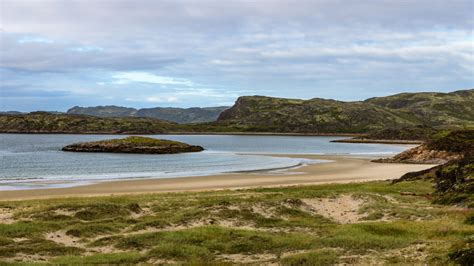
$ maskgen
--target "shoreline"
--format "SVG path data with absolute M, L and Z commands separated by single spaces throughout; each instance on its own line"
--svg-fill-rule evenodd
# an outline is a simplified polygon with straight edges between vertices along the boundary
M 424 143 L 424 142 L 420 140 L 394 140 L 374 139 L 342 139 L 338 140 L 333 140 L 329 142 L 340 143 L 362 143 L 381 144 L 401 144 L 420 145 Z
M 147 135 L 145 136 L 154 135 L 232 135 L 265 136 L 317 136 L 340 137 L 355 137 L 367 135 L 362 133 L 284 133 L 262 132 L 173 132 L 151 133 L 139 133 L 117 132 L 52 132 L 4 132 L 0 131 L 0 134 L 13 134 L 36 135 L 50 135 L 54 134 L 73 135 Z
M 318 184 L 364 182 L 396 179 L 408 172 L 423 170 L 436 165 L 402 164 L 384 164 L 371 162 L 372 158 L 332 155 L 297 155 L 276 154 L 268 156 L 310 159 L 314 160 L 326 160 L 330 162 L 309 164 L 296 168 L 286 169 L 274 174 L 269 171 L 245 173 L 229 173 L 205 176 L 193 176 L 174 178 L 163 178 L 110 181 L 74 187 L 41 189 L 0 191 L 0 201 L 73 197 L 85 197 L 119 195 L 133 195 L 147 193 L 179 192 L 253 188 L 264 187 L 310 185 Z

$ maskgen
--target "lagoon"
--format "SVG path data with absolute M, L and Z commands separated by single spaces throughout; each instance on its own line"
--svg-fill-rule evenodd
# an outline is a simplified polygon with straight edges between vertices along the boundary
M 68 144 L 83 141 L 91 141 L 126 137 L 126 135 L 76 135 L 54 134 L 0 134 L 0 190 L 9 190 L 66 187 L 108 181 L 124 179 L 151 178 L 172 178 L 188 176 L 199 176 L 235 172 L 288 168 L 321 161 L 298 158 L 272 157 L 267 154 L 314 154 L 368 156 L 378 157 L 395 154 L 405 150 L 407 146 L 396 145 L 332 143 L 330 141 L 341 137 L 299 136 L 263 136 L 241 135 L 152 135 L 151 137 L 175 140 L 195 145 L 203 146 L 207 150 L 197 153 L 192 153 L 157 155 L 130 154 L 86 153 L 61 152 L 61 148 Z

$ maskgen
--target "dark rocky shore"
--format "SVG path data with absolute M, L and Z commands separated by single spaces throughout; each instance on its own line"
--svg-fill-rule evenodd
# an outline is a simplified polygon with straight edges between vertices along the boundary
M 374 162 L 389 163 L 414 163 L 421 164 L 419 163 L 432 164 L 444 164 L 450 161 L 457 160 L 467 157 L 473 157 L 474 149 L 474 130 L 461 130 L 459 131 L 454 131 L 445 136 L 438 139 L 429 141 L 417 147 L 407 150 L 391 158 L 385 158 L 374 160 Z
M 430 148 L 429 146 L 424 144 L 414 148 L 410 149 L 399 154 L 391 158 L 384 158 L 373 160 L 374 162 L 387 163 L 404 163 L 427 164 L 443 164 L 447 162 L 452 160 L 456 160 L 462 158 L 462 156 L 460 153 L 443 150 L 438 150 Z
M 197 152 L 205 150 L 202 146 L 190 145 L 185 143 L 174 141 L 144 137 L 132 136 L 122 139 L 116 139 L 99 141 L 75 143 L 62 148 L 63 151 L 74 152 L 97 152 L 120 153 L 154 154 L 170 154 L 190 152 Z

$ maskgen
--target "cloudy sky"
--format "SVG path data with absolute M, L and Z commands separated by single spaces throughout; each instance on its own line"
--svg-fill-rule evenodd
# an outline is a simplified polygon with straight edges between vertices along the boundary
M 112 104 L 136 107 L 169 106 L 180 107 L 230 105 L 241 95 L 263 95 L 298 98 L 322 97 L 343 100 L 356 100 L 408 91 L 439 91 L 444 92 L 474 87 L 474 54 L 473 19 L 474 9 L 472 0 L 326 0 L 250 1 L 108 0 L 57 1 L 53 0 L 0 0 L 1 45 L 0 58 L 0 110 L 66 110 L 74 105 L 87 106 Z

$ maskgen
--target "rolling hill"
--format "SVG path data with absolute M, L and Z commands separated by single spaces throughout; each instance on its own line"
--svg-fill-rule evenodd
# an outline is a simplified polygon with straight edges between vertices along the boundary
M 156 119 L 144 118 L 101 118 L 92 116 L 64 114 L 54 114 L 46 112 L 32 112 L 34 113 L 15 115 L 0 115 L 0 132 L 5 133 L 83 133 L 126 134 L 156 134 L 163 133 L 177 125 L 171 122 Z
M 350 133 L 362 133 L 387 128 L 393 128 L 420 125 L 433 127 L 452 128 L 474 125 L 474 89 L 444 93 L 404 93 L 386 97 L 372 98 L 364 101 L 348 102 L 316 98 L 308 100 L 278 98 L 259 96 L 251 96 L 239 97 L 234 106 L 222 112 L 217 120 L 220 125 L 231 125 L 245 131 L 278 132 L 305 132 L 322 133 L 327 132 Z
M 411 135 L 428 137 L 442 130 L 453 129 L 470 128 L 474 126 L 474 89 L 444 93 L 406 93 L 385 97 L 371 98 L 364 101 L 347 102 L 316 98 L 308 100 L 289 99 L 259 96 L 246 96 L 238 98 L 234 106 L 224 111 L 226 107 L 204 108 L 165 108 L 137 109 L 114 106 L 104 106 L 84 108 L 76 107 L 69 110 L 67 114 L 55 114 L 44 112 L 36 112 L 28 114 L 0 115 L 0 132 L 43 133 L 128 133 L 141 134 L 201 132 L 247 132 L 316 134 L 321 133 L 371 133 L 378 132 L 383 136 L 403 136 L 408 139 Z M 218 117 L 216 122 L 195 122 L 209 120 L 213 117 Z

